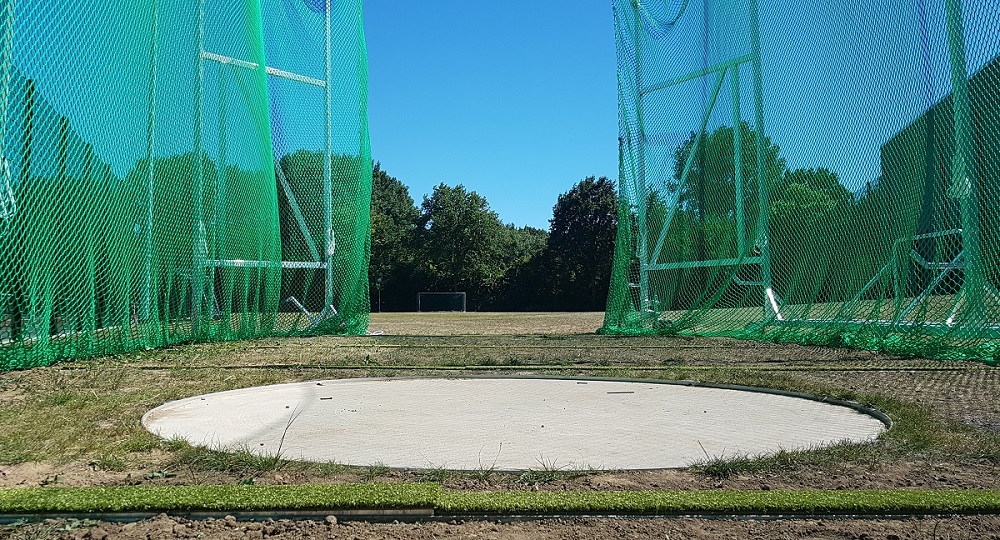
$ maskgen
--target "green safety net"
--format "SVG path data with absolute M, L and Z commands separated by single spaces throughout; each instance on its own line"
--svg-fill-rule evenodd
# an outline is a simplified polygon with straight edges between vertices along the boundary
M 371 162 L 367 128 L 367 70 L 360 0 L 169 0 L 92 2 L 77 0 L 4 0 L 0 2 L 0 256 L 0 370 L 44 365 L 60 360 L 149 348 L 182 342 L 235 339 L 294 333 L 364 333 L 368 320 L 367 280 Z
M 1000 64 L 1000 3 L 995 0 L 861 0 L 806 3 L 788 0 L 614 0 L 620 103 L 620 216 L 613 274 L 604 332 L 624 334 L 692 334 L 851 347 L 938 358 L 1000 360 Z

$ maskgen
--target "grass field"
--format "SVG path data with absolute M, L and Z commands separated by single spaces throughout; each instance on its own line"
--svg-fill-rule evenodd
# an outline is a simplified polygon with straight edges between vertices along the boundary
M 603 314 L 466 314 L 372 314 L 371 336 L 266 339 L 255 341 L 192 345 L 0 374 L 0 487 L 338 484 L 376 482 L 430 482 L 442 485 L 446 492 L 682 490 L 1000 489 L 996 466 L 1000 459 L 1000 371 L 977 363 L 946 363 L 860 351 L 745 342 L 729 339 L 596 336 Z M 876 442 L 755 458 L 714 455 L 686 470 L 574 472 L 544 469 L 515 473 L 491 471 L 391 470 L 375 463 L 358 466 L 288 462 L 279 456 L 261 457 L 242 451 L 223 453 L 156 438 L 141 428 L 141 415 L 166 401 L 204 393 L 272 383 L 343 377 L 450 376 L 469 374 L 550 374 L 694 380 L 799 391 L 861 402 L 890 415 L 895 426 Z

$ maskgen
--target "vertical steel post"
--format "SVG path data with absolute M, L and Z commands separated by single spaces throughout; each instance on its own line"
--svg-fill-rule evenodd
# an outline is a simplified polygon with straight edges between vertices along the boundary
M 333 264 L 335 244 L 332 215 L 332 88 L 332 50 L 331 46 L 332 34 L 331 24 L 332 16 L 332 0 L 326 0 L 325 5 L 326 12 L 325 25 L 325 101 L 324 105 L 325 113 L 325 147 L 323 171 L 324 172 L 323 185 L 324 221 L 325 245 L 325 278 L 324 311 L 331 310 L 334 302 L 333 293 Z
M 47 322 L 47 332 L 41 334 L 43 347 L 49 337 L 54 337 L 60 335 L 62 329 L 59 328 L 59 318 L 64 318 L 67 314 L 63 312 L 64 305 L 56 306 L 56 299 L 53 288 L 53 282 L 55 273 L 52 244 L 47 241 L 43 250 L 45 263 L 43 267 L 44 275 L 44 289 L 43 320 Z M 69 122 L 68 118 L 61 116 L 58 121 L 59 131 L 57 147 L 57 185 L 64 186 L 67 182 L 66 173 L 68 146 Z M 53 228 L 57 226 L 50 221 L 47 226 Z M 55 234 L 62 234 L 61 230 Z M 50 207 L 50 213 L 54 208 Z
M 153 231 L 154 197 L 155 184 L 154 169 L 154 146 L 156 72 L 157 51 L 158 0 L 153 0 L 152 5 L 150 55 L 150 76 L 148 88 L 147 147 L 148 174 L 147 178 L 145 240 L 145 258 L 143 270 L 143 286 L 140 309 L 140 317 L 142 321 L 146 321 L 150 318 L 152 301 Z
M 0 30 L 0 63 L 0 112 L 3 116 L 0 120 L 0 145 L 4 144 L 6 140 L 9 101 L 13 62 L 11 57 L 12 55 L 15 5 L 16 0 L 7 0 L 4 5 L 5 9 L 2 15 L 2 30 Z
M 643 36 L 642 16 L 640 12 L 641 6 L 639 0 L 632 0 L 633 13 L 634 17 L 633 42 L 635 55 L 635 82 L 637 133 L 637 155 L 638 163 L 636 167 L 635 189 L 636 197 L 636 214 L 638 235 L 637 244 L 639 263 L 640 311 L 644 312 L 651 307 L 650 298 L 649 273 L 648 266 L 656 262 L 648 259 L 648 229 L 647 214 L 648 196 L 646 182 L 646 138 L 644 121 L 643 92 L 644 77 L 642 64 Z M 631 141 L 626 141 L 626 145 L 631 145 Z M 665 222 L 664 227 L 669 226 Z
M 97 301 L 96 280 L 96 269 L 95 244 L 97 240 L 94 230 L 97 217 L 93 206 L 86 206 L 86 229 L 86 255 L 87 271 L 86 275 L 87 289 L 86 297 L 88 304 L 83 326 L 83 338 L 86 344 L 86 353 L 89 354 L 93 352 L 96 328 L 96 305 Z M 85 187 L 92 189 L 97 185 L 93 178 L 93 147 L 87 143 L 84 160 L 84 171 Z
M 204 177 L 202 154 L 202 88 L 204 76 L 204 62 L 202 56 L 204 45 L 204 0 L 199 0 L 198 5 L 196 38 L 197 42 L 197 51 L 196 72 L 194 88 L 194 136 L 193 237 L 193 254 L 191 279 L 192 293 L 191 333 L 193 337 L 201 334 L 202 324 L 202 305 L 204 300 L 206 253 L 206 234 L 203 218 L 203 205 Z
M 226 238 L 228 217 L 226 211 L 227 195 L 227 178 L 226 174 L 227 156 L 227 66 L 221 65 L 219 72 L 219 152 L 213 229 L 215 237 L 213 258 L 217 260 L 227 259 Z M 232 312 L 230 291 L 233 287 L 223 285 L 223 304 L 220 308 L 225 316 Z M 210 298 L 215 298 L 214 285 L 215 281 L 214 276 L 209 285 L 212 292 Z M 217 272 L 224 275 L 225 269 L 215 268 L 213 274 Z M 215 303 L 213 299 L 212 308 L 215 311 Z M 237 269 L 228 269 L 231 274 Z
M 731 81 L 732 91 L 733 124 L 734 173 L 736 225 L 737 231 L 737 257 L 742 259 L 746 254 L 745 200 L 742 165 L 742 129 L 740 97 L 740 84 L 739 65 L 737 64 L 732 67 Z
M 945 0 L 951 68 L 955 152 L 952 162 L 952 175 L 949 195 L 960 199 L 965 278 L 961 289 L 966 303 L 966 318 L 969 322 L 981 320 L 983 315 L 982 298 L 985 286 L 982 266 L 979 224 L 978 193 L 978 181 L 976 177 L 976 159 L 965 52 L 964 24 L 962 18 L 962 0 Z
M 760 30 L 759 0 L 750 0 L 749 12 L 750 22 L 753 90 L 754 94 L 755 122 L 756 137 L 755 137 L 757 169 L 756 173 L 758 186 L 757 246 L 760 250 L 761 262 L 761 280 L 763 288 L 763 311 L 765 320 L 778 315 L 774 308 L 773 300 L 771 258 L 769 239 L 769 190 L 765 158 L 765 144 L 766 138 L 764 125 L 763 84 Z
M 35 296 L 25 288 L 25 283 L 29 278 L 31 261 L 23 267 L 22 275 L 15 277 L 14 312 L 11 316 L 12 320 L 11 340 L 16 340 L 20 337 L 32 338 L 34 325 L 32 314 L 34 310 Z M 20 174 L 20 184 L 25 185 L 30 181 L 31 165 L 32 158 L 34 101 L 35 83 L 29 78 L 25 83 L 24 112 L 22 131 L 22 164 Z M 28 335 L 24 336 L 24 309 L 28 309 Z
M 324 206 L 325 258 L 325 282 L 324 311 L 332 308 L 334 300 L 333 295 L 333 260 L 335 245 L 332 217 L 332 104 L 332 0 L 326 0 L 325 7 L 326 11 L 325 24 L 325 83 L 324 87 L 325 133 L 324 174 L 323 196 Z

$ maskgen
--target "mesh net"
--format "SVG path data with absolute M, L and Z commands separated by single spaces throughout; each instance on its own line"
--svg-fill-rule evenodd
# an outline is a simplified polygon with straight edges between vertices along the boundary
M 806 3 L 778 0 L 614 0 L 620 103 L 620 217 L 611 290 L 603 332 L 626 334 L 684 333 L 855 347 L 940 358 L 998 359 L 1000 302 L 1000 5 L 994 0 L 859 1 Z
M 310 332 L 364 332 L 368 318 L 367 281 L 371 163 L 366 120 L 367 70 L 359 1 L 289 0 L 105 2 L 9 0 L 0 4 L 0 142 L 0 369 L 36 366 L 63 359 L 134 350 L 173 343 Z

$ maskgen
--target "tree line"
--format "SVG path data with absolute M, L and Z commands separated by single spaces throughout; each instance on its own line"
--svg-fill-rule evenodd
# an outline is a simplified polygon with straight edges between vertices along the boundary
M 462 186 L 438 185 L 417 205 L 402 182 L 375 163 L 371 210 L 371 259 L 369 277 L 373 311 L 415 311 L 418 292 L 466 292 L 468 310 L 499 311 L 603 311 L 608 292 L 617 224 L 617 193 L 613 182 L 606 178 L 586 177 L 557 198 L 548 230 L 504 224 L 483 196 Z
M 757 132 L 742 122 L 738 138 L 730 125 L 690 136 L 673 151 L 674 169 L 661 189 L 647 193 L 644 232 L 652 244 L 663 238 L 655 263 L 716 260 L 759 255 L 764 244 L 769 247 L 773 289 L 788 303 L 845 302 L 864 292 L 863 298 L 914 297 L 931 286 L 936 294 L 954 294 L 961 285 L 961 273 L 953 273 L 939 283 L 933 281 L 935 272 L 914 262 L 920 259 L 939 263 L 955 260 L 962 248 L 960 199 L 950 189 L 951 133 L 933 133 L 923 119 L 894 136 L 881 147 L 881 174 L 854 193 L 845 187 L 837 173 L 827 168 L 789 168 L 779 146 L 767 136 L 762 141 L 764 196 L 758 187 Z M 650 292 L 660 310 L 682 310 L 706 306 L 750 306 L 761 302 L 756 272 L 732 267 L 697 267 L 659 272 Z M 1000 213 L 991 205 L 980 205 L 982 256 L 988 268 L 1000 259 L 1000 237 L 992 224 L 1000 222 Z M 638 275 L 638 259 L 632 260 L 632 273 Z M 982 190 L 987 192 L 992 181 L 984 178 Z M 741 165 L 738 183 L 736 163 Z

